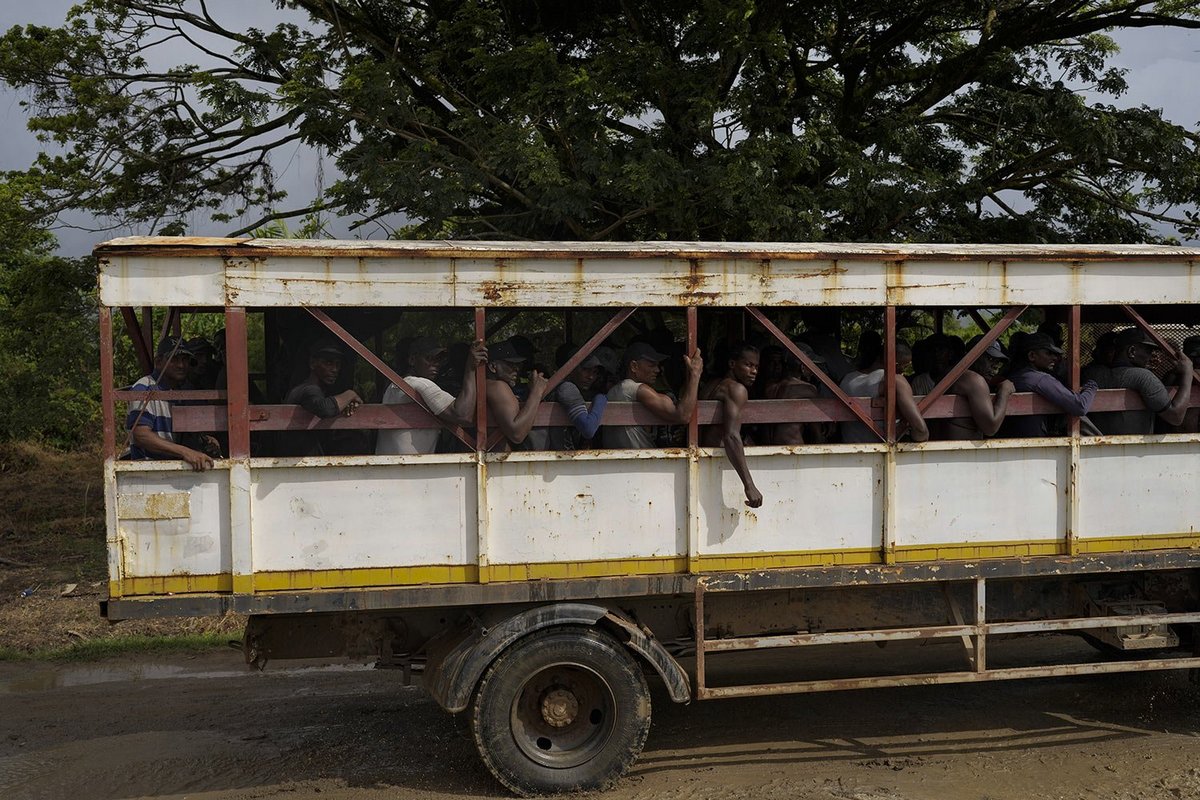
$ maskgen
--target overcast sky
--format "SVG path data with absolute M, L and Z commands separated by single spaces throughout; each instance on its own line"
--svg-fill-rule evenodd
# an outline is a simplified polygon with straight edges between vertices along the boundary
M 1115 103 L 1127 106 L 1146 105 L 1163 110 L 1165 118 L 1193 129 L 1200 129 L 1200 34 L 1195 31 L 1128 30 L 1115 34 L 1123 51 L 1111 63 L 1127 68 L 1130 91 Z M 38 151 L 38 143 L 25 127 L 25 118 L 18 94 L 0 86 L 0 169 L 26 169 Z M 299 147 L 293 152 L 279 154 L 275 162 L 279 186 L 289 192 L 289 207 L 313 195 L 317 180 L 317 162 L 312 152 Z M 73 0 L 37 0 L 33 2 L 0 1 L 0 30 L 21 24 L 60 25 Z M 236 17 L 242 27 L 270 28 L 281 16 L 270 0 L 210 0 L 209 6 L 218 20 Z M 114 236 L 146 232 L 125 230 L 100 233 L 62 228 L 56 231 L 63 254 L 76 255 L 88 252 L 95 243 Z M 232 227 L 209 222 L 206 216 L 197 216 L 190 232 L 199 235 L 222 235 Z M 345 235 L 344 224 L 333 227 L 336 234 Z M 327 180 L 333 178 L 331 165 L 327 165 Z M 376 230 L 366 235 L 381 235 Z

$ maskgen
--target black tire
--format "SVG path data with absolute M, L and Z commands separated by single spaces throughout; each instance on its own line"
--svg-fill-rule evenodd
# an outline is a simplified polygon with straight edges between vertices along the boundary
M 474 695 L 471 711 L 473 736 L 483 762 L 501 784 L 521 796 L 610 788 L 630 767 L 642 750 L 651 724 L 651 700 L 642 669 L 625 647 L 600 630 L 573 626 L 546 629 L 518 641 L 496 659 L 486 671 Z

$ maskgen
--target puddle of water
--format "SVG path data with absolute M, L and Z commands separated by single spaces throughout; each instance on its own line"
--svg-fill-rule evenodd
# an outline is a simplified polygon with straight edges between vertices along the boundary
M 67 666 L 63 667 L 40 665 L 26 668 L 15 674 L 0 677 L 0 694 L 13 694 L 109 683 L 178 678 L 197 679 L 222 679 L 241 678 L 258 673 L 249 669 L 223 670 L 199 670 L 176 664 L 145 663 L 140 664 Z M 372 665 L 356 663 L 269 669 L 272 674 L 310 674 L 314 672 L 350 672 L 373 669 Z M 22 669 L 21 665 L 15 665 L 14 672 Z

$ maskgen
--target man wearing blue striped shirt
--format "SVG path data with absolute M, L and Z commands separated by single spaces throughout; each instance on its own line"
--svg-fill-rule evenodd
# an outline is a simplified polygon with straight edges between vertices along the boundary
M 130 442 L 130 458 L 135 459 L 183 459 L 194 471 L 202 471 L 213 467 L 213 459 L 206 454 L 180 444 L 173 430 L 172 402 L 154 396 L 158 392 L 181 388 L 186 381 L 192 355 L 185 342 L 177 337 L 165 337 L 157 347 L 153 373 L 140 379 L 131 387 L 132 391 L 147 392 L 147 399 L 131 402 L 126 419 Z

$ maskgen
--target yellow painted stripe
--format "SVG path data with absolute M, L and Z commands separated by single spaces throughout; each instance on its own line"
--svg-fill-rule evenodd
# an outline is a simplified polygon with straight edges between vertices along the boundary
M 699 558 L 700 570 L 706 572 L 738 571 L 811 566 L 859 565 L 883 563 L 879 548 L 853 548 L 851 549 L 751 554 L 721 555 L 704 555 Z
M 110 582 L 109 591 L 111 598 L 141 595 L 181 594 L 194 593 L 228 593 L 234 591 L 234 580 L 230 574 L 203 574 L 201 575 L 180 575 L 145 577 L 133 577 L 125 578 L 118 582 Z
M 529 580 L 623 576 L 630 575 L 674 574 L 686 572 L 687 562 L 686 557 L 660 557 L 573 562 L 556 562 L 513 564 L 492 564 L 487 567 L 489 580 L 493 582 L 505 582 Z
M 277 591 L 433 584 L 450 584 L 473 583 L 478 580 L 478 567 L 474 565 L 425 565 L 425 566 L 298 571 L 259 572 L 254 574 L 254 587 L 256 591 Z
M 1016 541 L 936 544 L 930 545 L 898 545 L 896 549 L 896 563 L 909 563 L 939 560 L 961 560 L 1014 557 L 1057 555 L 1065 553 L 1066 544 L 1064 540 L 1020 540 Z
M 1200 547 L 1200 534 L 1167 534 L 1165 535 L 1088 538 L 1079 538 L 1075 540 L 1077 551 L 1081 553 L 1098 553 L 1131 552 L 1146 550 L 1195 548 Z
M 480 579 L 477 565 L 425 565 L 408 567 L 259 572 L 251 576 L 211 575 L 182 575 L 127 578 L 109 585 L 111 597 L 175 594 L 224 593 L 250 594 L 255 592 L 475 583 Z M 683 556 L 589 561 L 489 565 L 485 567 L 487 579 L 494 582 L 671 574 L 684 574 L 689 560 Z M 701 556 L 696 562 L 701 572 L 722 572 L 822 566 L 882 564 L 879 548 L 855 548 L 838 550 L 785 552 Z M 1021 540 L 1015 541 L 896 546 L 897 563 L 916 563 L 935 560 L 953 560 L 1062 555 L 1067 544 L 1062 540 Z M 1108 553 L 1190 548 L 1200 548 L 1200 534 L 1172 534 L 1164 535 L 1076 539 L 1080 553 Z

